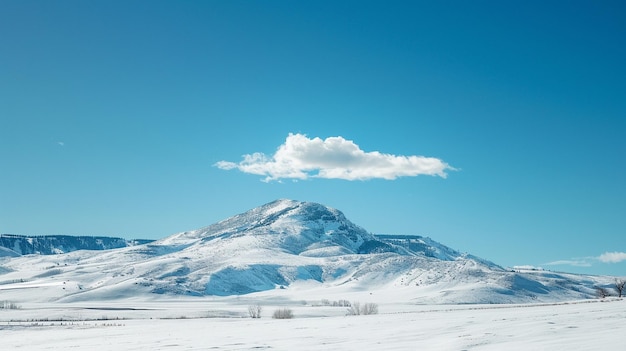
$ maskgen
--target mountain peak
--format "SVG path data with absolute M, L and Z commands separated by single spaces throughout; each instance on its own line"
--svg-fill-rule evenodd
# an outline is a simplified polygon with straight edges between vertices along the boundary
M 318 203 L 297 201 L 288 199 L 279 199 L 237 215 L 203 228 L 189 232 L 179 233 L 158 242 L 162 245 L 190 245 L 196 242 L 205 242 L 213 240 L 232 240 L 241 236 L 256 237 L 253 245 L 251 240 L 246 241 L 251 245 L 268 248 L 277 247 L 287 252 L 306 255 L 307 251 L 334 246 L 338 253 L 357 253 L 362 244 L 376 239 L 370 233 L 349 221 L 342 212 Z
M 343 221 L 347 221 L 342 212 L 335 209 L 315 202 L 306 202 L 288 199 L 279 199 L 248 211 L 240 215 L 244 217 L 264 217 L 270 219 L 276 219 L 284 216 L 291 217 L 300 216 L 304 220 L 322 220 L 331 221 L 336 220 Z

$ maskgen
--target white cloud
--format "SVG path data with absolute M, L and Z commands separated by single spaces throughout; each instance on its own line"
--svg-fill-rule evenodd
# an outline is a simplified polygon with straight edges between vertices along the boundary
M 223 161 L 216 162 L 215 166 L 224 170 L 238 169 L 242 172 L 265 176 L 264 181 L 280 180 L 285 178 L 296 179 L 319 178 L 353 180 L 364 180 L 378 178 L 390 180 L 405 176 L 429 175 L 447 178 L 446 170 L 456 170 L 441 160 L 436 158 L 420 156 L 408 156 L 385 154 L 377 151 L 365 152 L 355 143 L 340 136 L 327 138 L 323 140 L 317 137 L 312 139 L 302 134 L 294 134 L 290 133 L 283 144 L 279 147 L 274 155 L 270 157 L 262 153 L 245 154 L 242 161 L 238 163 Z
M 626 261 L 626 253 L 622 252 L 605 252 L 598 257 L 596 258 L 600 261 L 606 263 L 618 263 L 624 261 Z
M 575 258 L 566 260 L 559 260 L 543 264 L 546 265 L 567 265 L 581 267 L 588 267 L 592 266 L 594 262 L 611 263 L 619 263 L 626 260 L 626 252 L 606 252 L 598 256 L 588 257 Z
M 66 144 L 62 141 L 58 141 L 57 143 L 59 146 L 63 146 Z
M 567 265 L 579 267 L 590 267 L 592 266 L 591 262 L 584 258 L 579 258 L 577 259 L 565 260 L 561 260 L 545 263 L 544 265 L 550 266 L 557 265 Z
M 532 265 L 517 265 L 512 267 L 515 270 L 528 270 L 539 271 L 543 271 L 543 268 Z

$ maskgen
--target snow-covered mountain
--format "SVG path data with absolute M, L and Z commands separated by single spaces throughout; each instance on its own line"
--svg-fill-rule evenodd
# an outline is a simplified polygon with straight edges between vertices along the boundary
M 0 257 L 3 251 L 7 255 L 17 256 L 15 255 L 40 254 L 45 255 L 65 253 L 78 250 L 106 250 L 136 245 L 149 242 L 153 240 L 127 240 L 122 238 L 101 236 L 81 236 L 59 235 L 28 236 L 11 234 L 0 234 Z
M 489 303 L 551 301 L 594 297 L 594 285 L 610 283 L 610 278 L 537 271 L 513 272 L 488 261 L 453 250 L 428 238 L 413 236 L 397 236 L 373 235 L 348 220 L 340 211 L 315 203 L 286 200 L 277 200 L 201 229 L 179 233 L 151 243 L 103 251 L 77 251 L 51 256 L 32 255 L 12 258 L 0 258 L 0 289 L 3 294 L 19 296 L 18 289 L 42 289 L 41 299 L 68 301 L 123 298 L 158 294 L 204 296 L 226 296 L 256 293 L 296 293 L 302 289 L 319 289 L 327 296 L 340 296 L 351 293 L 373 293 L 383 290 L 392 295 L 418 303 Z

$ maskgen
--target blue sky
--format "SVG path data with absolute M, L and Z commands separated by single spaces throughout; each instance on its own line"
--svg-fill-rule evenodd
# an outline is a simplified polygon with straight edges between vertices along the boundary
M 374 233 L 423 235 L 505 266 L 526 265 L 573 272 L 626 275 L 626 6 L 621 1 L 314 1 L 4 1 L 0 8 L 0 233 L 106 235 L 133 238 L 158 238 L 207 225 L 279 198 L 319 202 L 343 211 L 349 219 Z

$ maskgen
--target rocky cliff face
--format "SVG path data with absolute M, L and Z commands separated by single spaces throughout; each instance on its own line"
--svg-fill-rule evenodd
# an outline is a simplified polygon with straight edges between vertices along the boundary
M 80 250 L 106 250 L 120 248 L 144 243 L 150 241 L 142 240 L 127 240 L 122 238 L 98 236 L 80 236 L 58 235 L 32 236 L 28 236 L 9 234 L 0 234 L 0 247 L 6 248 L 5 253 L 9 250 L 17 255 L 37 254 L 46 255 L 65 253 Z

